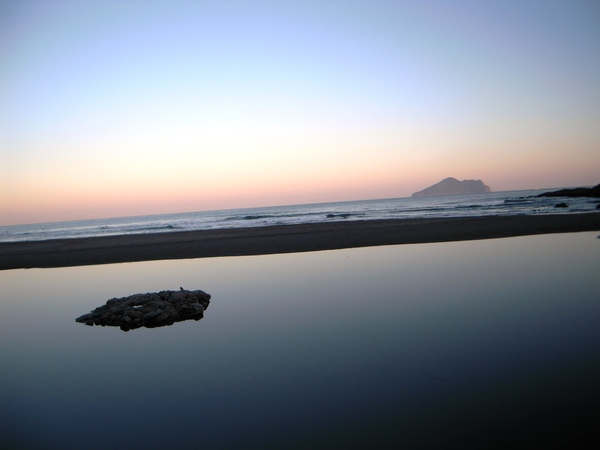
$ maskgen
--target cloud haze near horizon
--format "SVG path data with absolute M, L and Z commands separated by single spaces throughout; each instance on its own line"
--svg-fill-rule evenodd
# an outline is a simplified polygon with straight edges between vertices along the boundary
M 314 1 L 292 2 L 260 1 L 30 1 L 0 2 L 0 225 L 155 213 L 406 196 L 448 177 L 481 179 L 494 190 L 593 185 L 600 182 L 600 5 L 593 1 L 517 1 L 495 2 L 455 1 Z

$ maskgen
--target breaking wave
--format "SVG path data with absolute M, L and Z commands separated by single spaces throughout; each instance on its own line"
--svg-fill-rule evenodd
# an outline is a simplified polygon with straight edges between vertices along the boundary
M 344 202 L 266 207 L 231 210 L 211 211 L 106 219 L 0 227 L 0 242 L 31 241 L 53 239 L 68 239 L 101 236 L 135 234 L 173 232 L 189 230 L 199 230 L 303 224 L 340 221 L 475 216 L 529 214 L 567 214 L 571 212 L 595 211 L 596 203 L 586 200 L 570 199 L 568 208 L 555 209 L 555 199 L 535 196 L 541 192 L 532 190 L 482 194 L 478 195 L 429 198 L 401 198 Z

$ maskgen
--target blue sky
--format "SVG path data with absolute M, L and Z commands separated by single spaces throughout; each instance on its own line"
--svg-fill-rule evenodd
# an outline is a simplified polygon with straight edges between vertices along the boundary
M 482 179 L 495 190 L 598 184 L 600 171 L 600 3 L 593 1 L 470 1 L 304 1 L 300 2 L 186 1 L 28 1 L 0 2 L 0 224 L 309 202 L 407 196 L 448 176 Z

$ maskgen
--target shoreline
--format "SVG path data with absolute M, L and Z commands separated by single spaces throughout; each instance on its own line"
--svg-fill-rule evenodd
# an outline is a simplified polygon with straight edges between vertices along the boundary
M 48 268 L 160 260 L 234 256 L 244 256 L 303 252 L 374 246 L 461 241 L 513 237 L 531 235 L 591 231 L 600 231 L 600 213 L 542 215 L 490 216 L 451 218 L 404 219 L 338 222 L 326 222 L 309 224 L 189 231 L 82 238 L 0 243 L 0 270 L 31 268 Z

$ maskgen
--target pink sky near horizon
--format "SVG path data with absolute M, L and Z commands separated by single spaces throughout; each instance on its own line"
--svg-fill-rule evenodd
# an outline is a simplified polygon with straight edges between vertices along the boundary
M 400 197 L 406 197 L 449 176 L 461 179 L 481 179 L 495 191 L 594 185 L 600 183 L 600 5 L 590 1 L 520 1 L 494 2 L 394 1 L 219 2 L 103 1 L 0 2 L 0 225 L 276 205 Z

